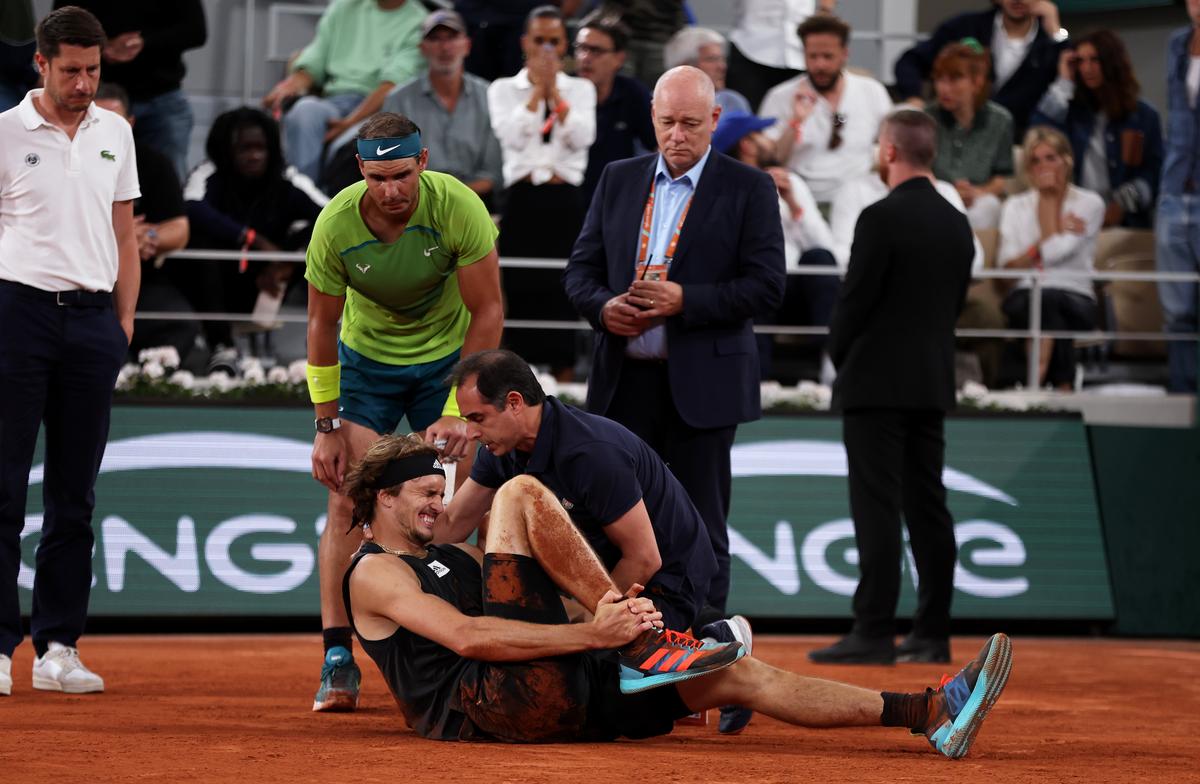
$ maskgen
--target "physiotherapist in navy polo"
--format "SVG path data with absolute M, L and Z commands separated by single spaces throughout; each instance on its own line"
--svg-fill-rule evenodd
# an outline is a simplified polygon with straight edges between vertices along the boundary
M 695 67 L 681 66 L 664 73 L 655 87 L 651 112 L 660 152 L 610 164 L 603 172 L 563 278 L 568 297 L 597 332 L 587 403 L 589 410 L 620 422 L 656 450 L 682 485 L 704 520 L 719 567 L 706 597 L 715 617 L 723 617 L 730 583 L 727 522 L 731 489 L 730 451 L 738 424 L 761 417 L 758 356 L 752 326 L 754 316 L 775 312 L 782 302 L 785 280 L 783 238 L 775 185 L 769 175 L 712 150 L 710 141 L 720 113 L 709 77 Z
M 460 412 L 469 424 L 469 435 L 482 445 L 469 479 L 457 490 L 443 515 L 434 524 L 435 542 L 462 542 L 482 524 L 498 488 L 517 475 L 531 475 L 551 490 L 603 562 L 618 589 L 625 593 L 635 583 L 645 586 L 645 595 L 653 600 L 667 628 L 683 631 L 695 628 L 698 636 L 725 642 L 738 641 L 752 651 L 751 629 L 743 617 L 703 619 L 699 616 L 718 566 L 701 517 L 678 481 L 654 451 L 628 429 L 609 419 L 582 411 L 545 394 L 526 361 L 508 350 L 477 351 L 456 365 L 448 381 L 456 387 Z M 719 730 L 726 733 L 739 732 L 749 723 L 752 711 L 735 706 L 722 709 Z
M 131 129 L 123 117 L 93 105 L 106 33 L 93 15 L 70 5 L 52 12 L 38 25 L 36 62 L 46 87 L 31 91 L 18 106 L 0 115 L 0 696 L 12 692 L 11 657 L 22 637 L 17 585 L 30 470 L 40 423 L 45 422 L 45 451 L 42 489 L 44 509 L 32 596 L 33 688 L 72 693 L 103 692 L 103 680 L 82 664 L 75 646 L 84 629 L 92 576 L 94 487 L 107 439 L 113 388 L 131 336 L 141 273 L 131 204 L 140 195 Z

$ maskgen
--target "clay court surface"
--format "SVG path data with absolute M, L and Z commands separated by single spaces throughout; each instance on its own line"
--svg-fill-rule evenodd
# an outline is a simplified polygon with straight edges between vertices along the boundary
M 33 691 L 29 683 L 32 649 L 25 643 L 14 656 L 14 694 L 0 698 L 0 782 L 137 781 L 354 782 L 515 782 L 592 783 L 889 781 L 894 782 L 1167 782 L 1200 781 L 1200 643 L 1114 640 L 1014 639 L 1014 668 L 1010 683 L 966 759 L 954 763 L 933 752 L 924 740 L 894 729 L 804 730 L 758 716 L 742 736 L 721 737 L 713 726 L 679 728 L 673 735 L 649 741 L 547 746 L 442 743 L 418 739 L 408 729 L 373 666 L 367 666 L 359 712 L 340 716 L 309 712 L 321 657 L 317 635 L 219 636 L 87 637 L 82 648 L 86 662 L 105 677 L 108 690 L 104 695 L 71 696 Z M 838 667 L 809 665 L 803 654 L 830 638 L 761 636 L 755 653 L 774 664 L 875 688 L 914 690 L 939 679 L 942 666 Z M 981 638 L 954 640 L 955 669 L 978 650 Z

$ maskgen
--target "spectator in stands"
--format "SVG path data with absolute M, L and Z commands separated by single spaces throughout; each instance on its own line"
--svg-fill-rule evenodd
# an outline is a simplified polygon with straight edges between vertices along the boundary
M 589 204 L 602 171 L 608 163 L 655 150 L 657 145 L 650 117 L 650 93 L 638 80 L 619 73 L 625 61 L 630 31 L 616 18 L 593 14 L 583 20 L 575 40 L 576 74 L 592 82 L 596 90 L 596 137 L 588 153 L 588 161 L 582 188 L 583 204 Z
M 892 107 L 886 88 L 875 79 L 846 71 L 850 27 L 836 16 L 820 14 L 810 17 L 797 29 L 804 46 L 807 73 L 778 85 L 769 91 L 761 104 L 760 115 L 777 120 L 768 132 L 777 145 L 776 156 L 805 180 L 819 204 L 828 205 L 840 183 L 871 171 L 872 151 L 881 123 Z
M 896 91 L 900 100 L 911 100 L 920 105 L 923 80 L 929 78 L 937 56 L 947 44 L 972 37 L 988 47 L 991 54 L 992 70 L 991 98 L 1012 114 L 1016 139 L 1023 135 L 1038 101 L 1055 77 L 1060 42 L 1066 38 L 1066 31 L 1060 26 L 1057 6 L 1049 0 L 994 0 L 994 9 L 960 14 L 940 24 L 930 37 L 905 52 L 895 64 Z
M 1161 272 L 1200 273 L 1200 121 L 1200 0 L 1186 0 L 1191 26 L 1174 32 L 1168 44 L 1168 128 L 1160 200 L 1157 213 L 1157 266 Z M 1198 331 L 1197 302 L 1198 285 L 1194 282 L 1162 281 L 1158 286 L 1168 332 L 1194 333 Z M 1197 389 L 1197 344 L 1189 341 L 1170 341 L 1168 350 L 1171 391 L 1196 394 Z
M 39 75 L 33 65 L 36 42 L 34 34 L 36 19 L 31 0 L 10 0 L 0 4 L 0 113 L 20 103 L 27 92 L 35 86 Z
M 463 18 L 454 11 L 442 9 L 428 15 L 422 24 L 421 52 L 429 66 L 427 71 L 394 89 L 384 100 L 383 110 L 412 118 L 421 128 L 422 142 L 429 151 L 429 168 L 454 176 L 486 200 L 501 187 L 502 179 L 500 146 L 492 130 L 487 103 L 488 82 L 464 71 L 464 62 L 471 45 Z M 356 138 L 359 128 L 354 128 L 350 139 L 341 139 L 324 178 L 328 191 L 334 193 L 362 179 L 358 163 Z
M 1163 157 L 1161 122 L 1157 110 L 1138 98 L 1140 89 L 1125 45 L 1115 33 L 1103 29 L 1085 36 L 1060 55 L 1059 75 L 1039 103 L 1032 123 L 1055 125 L 1069 137 L 1075 159 L 1074 183 L 1099 194 L 1108 203 L 1104 226 L 1151 227 Z
M 805 66 L 803 47 L 797 33 L 797 27 L 815 12 L 833 13 L 837 0 L 737 0 L 734 13 L 737 25 L 729 36 L 730 44 L 727 86 L 745 96 L 756 112 L 767 90 L 782 82 L 798 75 Z
M 589 80 L 564 74 L 561 61 L 567 47 L 566 26 L 556 6 L 541 6 L 530 13 L 522 40 L 527 65 L 516 76 L 494 80 L 487 92 L 492 124 L 503 151 L 504 180 L 508 191 L 502 217 L 499 247 L 501 256 L 567 258 L 579 232 L 585 210 L 580 193 L 590 147 L 595 138 L 596 90 Z M 575 319 L 555 270 L 509 269 L 503 275 L 509 318 Z M 569 331 L 542 333 L 518 329 L 505 334 L 507 346 L 534 364 L 548 365 L 560 377 L 569 373 L 575 362 L 574 335 Z
M 938 147 L 932 170 L 938 179 L 953 183 L 967 208 L 967 214 L 973 228 L 996 228 L 999 220 L 1000 200 L 1007 188 L 1007 180 L 1014 172 L 1012 148 L 1014 142 L 1012 118 L 1008 111 L 988 98 L 987 79 L 989 65 L 987 53 L 977 40 L 967 39 L 962 42 L 948 44 L 939 54 L 931 71 L 937 97 L 925 107 L 935 119 L 938 133 Z
M 1070 143 L 1059 131 L 1040 125 L 1028 131 L 1023 144 L 1023 167 L 1032 188 L 1007 199 L 1002 210 L 998 258 L 1004 268 L 1035 269 L 1043 276 L 1041 323 L 1043 330 L 1091 330 L 1097 325 L 1097 310 L 1092 279 L 1062 276 L 1055 273 L 1093 271 L 1096 241 L 1104 219 L 1105 203 L 1097 194 L 1071 184 L 1074 161 Z M 1048 383 L 1060 389 L 1072 389 L 1075 376 L 1073 340 L 1042 338 L 1040 349 L 1039 384 Z M 1028 329 L 1030 308 L 1030 283 L 1023 279 L 1004 301 L 1003 308 L 1013 329 Z
M 789 272 L 794 272 L 801 266 L 827 266 L 836 273 L 836 262 L 831 252 L 833 241 L 829 226 L 820 213 L 810 190 L 800 177 L 778 164 L 774 156 L 774 146 L 762 131 L 776 121 L 740 112 L 722 113 L 712 140 L 713 149 L 770 174 L 774 180 L 779 196 L 779 207 L 784 240 L 785 265 Z M 836 274 L 827 276 L 793 274 L 788 276 L 782 305 L 777 312 L 760 317 L 760 323 L 812 326 L 828 326 L 839 289 L 839 279 Z M 764 379 L 772 378 L 771 365 L 774 342 L 771 335 L 758 335 L 761 374 Z M 832 379 L 832 365 L 822 351 L 822 370 L 828 381 Z
M 305 247 L 315 219 L 328 200 L 304 175 L 285 165 L 277 122 L 260 110 L 244 107 L 220 114 L 211 126 L 206 145 L 208 159 L 192 172 L 184 193 L 191 226 L 190 247 L 231 250 L 290 251 Z M 226 260 L 193 261 L 175 270 L 174 278 L 198 312 L 250 313 L 260 292 L 278 300 L 294 278 L 295 264 L 279 261 L 242 264 Z M 204 328 L 209 347 L 213 351 L 210 368 L 236 368 L 237 354 L 229 321 L 205 321 Z
M 688 15 L 684 0 L 603 0 L 598 9 L 605 16 L 617 16 L 632 32 L 628 50 L 627 71 L 646 86 L 653 86 L 664 71 L 664 47 L 667 41 L 689 21 Z
M 169 261 L 163 257 L 186 246 L 189 238 L 189 224 L 184 205 L 181 185 L 171 161 L 155 149 L 137 141 L 135 136 L 135 153 L 141 196 L 133 202 L 134 226 L 141 262 L 141 281 L 137 309 L 141 311 L 188 313 L 193 309 L 180 291 L 169 279 L 166 264 L 176 266 L 189 262 Z M 198 322 L 181 320 L 139 320 L 129 351 L 135 356 L 140 349 L 165 345 L 174 346 L 185 361 L 201 330 Z M 135 117 L 131 112 L 130 98 L 122 86 L 103 82 L 97 89 L 95 100 L 97 106 L 117 113 L 136 128 Z
M 105 80 L 124 87 L 132 100 L 131 111 L 138 120 L 134 130 L 137 140 L 159 151 L 171 160 L 181 181 L 188 174 L 187 157 L 194 120 L 191 106 L 181 87 L 186 70 L 182 57 L 185 51 L 203 46 L 207 38 L 205 14 L 201 0 L 179 0 L 165 4 L 160 0 L 55 0 L 55 8 L 71 5 L 82 7 L 92 12 L 101 22 L 108 38 L 102 52 Z
M 466 64 L 467 71 L 489 82 L 499 78 L 513 76 L 524 66 L 524 55 L 520 41 L 528 14 L 536 7 L 546 4 L 546 0 L 505 0 L 501 3 L 494 0 L 456 0 L 454 6 L 466 22 L 471 45 Z M 565 19 L 573 17 L 580 5 L 580 0 L 557 0 L 551 4 L 558 5 Z
M 291 65 L 291 73 L 272 88 L 262 103 L 278 117 L 286 109 L 282 122 L 288 158 L 299 171 L 315 182 L 320 178 L 324 146 L 380 110 L 385 96 L 398 84 L 406 82 L 420 71 L 419 47 L 422 21 L 428 13 L 418 0 L 334 0 L 323 13 L 315 36 Z M 289 109 L 289 101 L 299 98 Z
M 752 115 L 752 110 L 746 98 L 739 93 L 726 87 L 727 60 L 726 56 L 727 40 L 719 33 L 706 27 L 688 26 L 675 33 L 664 47 L 664 65 L 668 69 L 681 65 L 695 66 L 708 75 L 713 82 L 718 106 L 725 112 L 735 111 Z

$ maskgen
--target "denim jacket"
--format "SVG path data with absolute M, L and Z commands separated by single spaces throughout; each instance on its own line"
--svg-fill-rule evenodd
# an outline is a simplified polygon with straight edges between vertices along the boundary
M 1126 212 L 1121 224 L 1128 227 L 1147 228 L 1152 225 L 1152 213 L 1156 201 L 1163 161 L 1163 145 L 1161 121 L 1158 112 L 1146 102 L 1139 100 L 1133 112 L 1119 120 L 1110 120 L 1105 129 L 1105 154 L 1110 187 L 1114 190 L 1127 183 L 1134 183 L 1137 193 L 1137 210 Z M 1031 121 L 1031 125 L 1047 124 L 1061 129 L 1070 141 L 1075 161 L 1074 182 L 1081 185 L 1084 162 L 1096 124 L 1096 112 L 1077 96 L 1067 104 L 1057 81 L 1043 96 Z M 1123 159 L 1121 142 L 1123 134 L 1128 131 L 1139 132 L 1143 139 L 1141 159 L 1137 165 L 1130 165 Z
M 1194 108 L 1189 106 L 1186 83 L 1189 60 L 1189 42 L 1194 28 L 1188 27 L 1173 33 L 1168 45 L 1167 73 L 1168 77 L 1168 119 L 1165 155 L 1160 192 L 1165 196 L 1200 192 L 1200 100 Z

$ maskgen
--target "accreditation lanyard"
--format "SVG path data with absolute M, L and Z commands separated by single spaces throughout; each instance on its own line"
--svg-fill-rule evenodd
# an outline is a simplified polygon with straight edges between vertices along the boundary
M 653 280 L 666 280 L 668 268 L 674 257 L 682 228 L 694 196 L 694 189 L 684 206 L 660 264 L 652 264 L 652 256 L 648 255 L 654 211 L 656 182 L 657 176 L 652 182 L 645 208 L 641 227 L 637 265 L 642 268 L 638 279 Z

